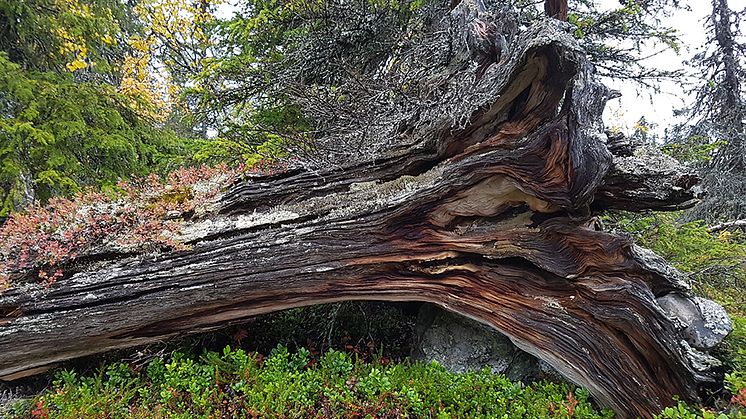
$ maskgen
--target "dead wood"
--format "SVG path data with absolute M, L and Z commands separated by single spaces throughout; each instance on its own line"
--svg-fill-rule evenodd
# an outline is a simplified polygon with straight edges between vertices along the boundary
M 684 324 L 657 302 L 668 294 L 690 299 L 686 280 L 662 260 L 629 240 L 593 228 L 593 214 L 607 208 L 639 210 L 679 208 L 693 203 L 696 178 L 650 149 L 616 157 L 609 150 L 600 115 L 611 92 L 593 78 L 595 73 L 573 40 L 551 21 L 518 33 L 509 53 L 476 81 L 473 65 L 459 68 L 438 86 L 438 96 L 406 120 L 392 146 L 374 156 L 327 169 L 295 169 L 282 174 L 250 179 L 231 186 L 205 216 L 184 221 L 180 238 L 191 250 L 138 256 L 109 254 L 106 261 L 77 265 L 49 289 L 33 283 L 19 284 L 0 295 L 0 376 L 15 377 L 64 360 L 223 327 L 255 315 L 296 307 L 347 300 L 428 301 L 496 328 L 527 352 L 543 359 L 575 383 L 587 387 L 602 405 L 612 407 L 622 417 L 650 417 L 679 398 L 696 401 L 698 383 L 711 380 L 707 356 L 687 344 Z M 465 121 L 452 118 L 467 108 Z

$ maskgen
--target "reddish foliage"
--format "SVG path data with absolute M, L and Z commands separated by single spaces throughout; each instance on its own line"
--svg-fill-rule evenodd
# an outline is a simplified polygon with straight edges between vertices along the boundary
M 242 167 L 231 169 L 226 166 L 181 168 L 173 172 L 163 181 L 156 175 L 117 185 L 121 192 L 113 196 L 93 191 L 86 191 L 71 199 L 54 198 L 44 207 L 33 207 L 22 213 L 12 214 L 0 231 L 0 291 L 8 287 L 12 278 L 36 271 L 39 279 L 50 284 L 63 277 L 62 268 L 77 258 L 98 251 L 114 250 L 132 252 L 144 252 L 160 249 L 179 249 L 184 247 L 173 238 L 179 227 L 177 219 L 185 218 L 214 198 L 223 188 L 236 180 L 243 173 L 272 174 L 283 171 L 284 167 L 261 162 L 250 169 Z
M 266 176 L 272 175 L 285 172 L 289 169 L 287 162 L 262 159 L 256 163 L 251 167 L 246 169 L 245 172 L 255 174 Z
M 732 397 L 731 402 L 732 404 L 737 405 L 741 407 L 746 407 L 746 388 L 743 388 L 736 394 Z
M 548 407 L 551 415 L 553 416 L 561 412 L 567 413 L 567 417 L 572 417 L 578 404 L 578 400 L 577 400 L 572 392 L 569 392 L 567 398 L 567 402 L 562 402 L 558 407 L 554 402 L 550 402 Z
M 233 333 L 231 337 L 233 341 L 236 345 L 241 345 L 242 341 L 248 337 L 249 337 L 249 334 L 247 330 L 243 328 L 239 328 L 235 333 Z
M 576 398 L 575 398 L 573 393 L 569 391 L 568 396 L 568 400 L 566 405 L 568 416 L 572 417 L 574 414 L 576 406 L 577 408 L 578 402 Z
M 44 403 L 43 398 L 39 398 L 36 405 L 32 410 L 31 415 L 32 418 L 47 419 L 49 418 L 49 410 Z

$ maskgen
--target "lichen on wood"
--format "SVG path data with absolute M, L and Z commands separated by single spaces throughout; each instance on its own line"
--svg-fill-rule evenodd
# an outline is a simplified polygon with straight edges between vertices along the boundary
M 0 376 L 10 377 L 68 359 L 221 327 L 256 315 L 294 307 L 349 300 L 426 301 L 493 327 L 576 383 L 588 388 L 601 405 L 612 407 L 621 417 L 650 417 L 679 398 L 694 402 L 699 384 L 715 378 L 710 368 L 718 362 L 693 347 L 692 336 L 668 304 L 665 311 L 659 302 L 668 295 L 695 302 L 680 274 L 658 257 L 635 246 L 629 239 L 594 229 L 593 216 L 601 209 L 674 208 L 690 204 L 696 177 L 642 162 L 658 158 L 653 152 L 637 153 L 634 166 L 611 153 L 601 120 L 602 108 L 613 93 L 596 80 L 592 66 L 559 22 L 548 21 L 515 34 L 506 57 L 487 67 L 479 80 L 469 54 L 455 54 L 467 62 L 447 62 L 426 72 L 430 75 L 421 87 L 439 91 L 416 103 L 398 102 L 370 113 L 396 115 L 395 119 L 348 132 L 379 142 L 367 152 L 326 167 L 294 168 L 285 172 L 238 182 L 222 193 L 212 210 L 182 221 L 180 236 L 188 249 L 144 255 L 120 255 L 93 266 L 73 266 L 69 276 L 48 287 L 20 284 L 0 294 Z M 421 43 L 471 27 L 468 20 L 442 19 L 434 35 L 422 38 Z M 644 168 L 652 183 L 639 178 L 636 167 Z M 401 62 L 416 53 L 416 45 L 402 53 Z M 714 317 L 700 313 L 703 326 Z

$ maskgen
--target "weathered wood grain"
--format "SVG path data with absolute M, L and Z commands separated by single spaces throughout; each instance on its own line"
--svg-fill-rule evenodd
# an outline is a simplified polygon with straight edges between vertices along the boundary
M 507 60 L 491 67 L 477 84 L 469 69 L 462 70 L 467 82 L 455 78 L 438 104 L 424 110 L 405 136 L 385 156 L 326 171 L 293 170 L 272 176 L 253 178 L 233 185 L 204 217 L 184 221 L 180 238 L 191 250 L 147 255 L 107 254 L 69 268 L 68 275 L 48 289 L 30 282 L 0 293 L 0 376 L 12 377 L 68 359 L 222 327 L 256 315 L 294 307 L 349 300 L 428 301 L 491 326 L 505 334 L 521 348 L 548 362 L 571 380 L 590 389 L 596 399 L 625 417 L 650 417 L 678 396 L 685 400 L 697 400 L 697 383 L 710 378 L 692 359 L 705 356 L 688 347 L 681 325 L 661 308 L 656 299 L 672 292 L 688 297 L 687 286 L 676 271 L 624 238 L 593 229 L 593 212 L 602 209 L 674 208 L 692 204 L 694 177 L 646 166 L 656 182 L 634 181 L 635 172 L 608 150 L 600 115 L 611 92 L 593 78 L 593 70 L 570 37 L 549 22 L 523 32 Z M 455 125 L 448 110 L 458 100 L 467 101 L 473 111 L 466 126 Z M 460 100 L 447 94 L 466 85 L 475 93 Z M 660 159 L 651 152 L 637 159 Z

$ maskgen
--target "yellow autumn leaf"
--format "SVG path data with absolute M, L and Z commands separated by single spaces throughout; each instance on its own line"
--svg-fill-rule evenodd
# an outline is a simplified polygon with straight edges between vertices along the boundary
M 74 60 L 66 64 L 66 68 L 71 72 L 73 72 L 88 67 L 87 63 L 83 60 L 81 58 L 77 58 Z
M 129 43 L 132 48 L 138 51 L 143 52 L 147 52 L 149 49 L 148 45 L 146 41 L 138 37 L 134 37 L 130 39 Z

